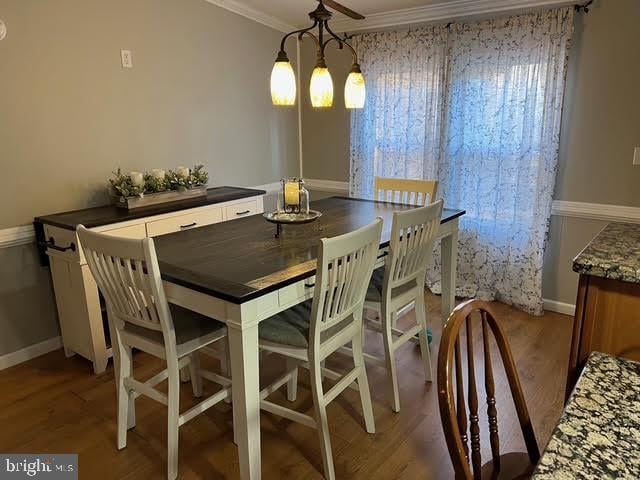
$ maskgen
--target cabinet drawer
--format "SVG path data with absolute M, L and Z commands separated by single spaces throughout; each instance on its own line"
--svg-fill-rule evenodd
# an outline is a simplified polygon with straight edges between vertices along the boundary
M 50 242 L 59 247 L 66 248 L 72 244 L 75 246 L 75 250 L 69 250 L 62 252 L 49 248 L 47 250 L 48 255 L 56 255 L 57 258 L 62 258 L 68 261 L 78 261 L 84 258 L 80 248 L 76 233 L 75 231 L 47 225 L 45 225 L 45 233 L 46 241 Z
M 298 304 L 313 297 L 315 282 L 315 276 L 278 290 L 278 296 L 279 306 L 285 308 Z
M 49 254 L 54 254 L 59 258 L 63 258 L 68 261 L 75 261 L 85 265 L 86 262 L 83 251 L 75 231 L 46 225 L 45 228 L 45 234 L 47 239 L 53 239 L 56 246 L 65 247 L 73 243 L 76 247 L 75 251 L 69 250 L 65 252 L 59 252 L 52 249 L 48 249 Z M 131 225 L 126 227 L 114 228 L 107 230 L 96 230 L 103 234 L 132 239 L 141 239 L 146 237 L 146 232 L 145 223 Z
M 152 237 L 207 225 L 217 223 L 223 220 L 221 208 L 211 208 L 191 213 L 146 223 L 147 236 Z
M 142 239 L 146 237 L 146 232 L 145 223 L 140 224 L 107 230 L 100 232 L 107 235 L 111 235 L 131 239 Z
M 250 201 L 239 203 L 231 205 L 225 207 L 225 220 L 231 220 L 257 214 L 258 212 L 257 202 L 254 200 Z

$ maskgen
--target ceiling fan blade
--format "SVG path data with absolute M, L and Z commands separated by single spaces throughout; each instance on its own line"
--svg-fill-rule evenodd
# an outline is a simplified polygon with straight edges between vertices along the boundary
M 321 3 L 330 8 L 346 15 L 352 18 L 358 20 L 362 20 L 366 18 L 364 16 L 337 2 L 333 0 L 320 0 L 320 4 Z

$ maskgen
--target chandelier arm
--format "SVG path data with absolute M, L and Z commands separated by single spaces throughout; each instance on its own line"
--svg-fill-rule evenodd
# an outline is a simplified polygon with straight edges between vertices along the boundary
M 324 22 L 327 32 L 332 36 L 324 42 L 322 46 L 322 54 L 324 58 L 324 53 L 327 45 L 332 41 L 337 41 L 341 50 L 345 45 L 350 50 L 353 56 L 353 62 L 356 66 L 358 63 L 358 58 L 357 53 L 353 47 L 346 40 L 342 39 L 336 34 L 332 30 L 329 26 L 327 22 Z
M 303 31 L 299 33 L 298 37 L 301 41 L 303 39 L 304 35 L 306 35 L 312 38 L 317 46 L 319 47 L 320 45 L 320 43 L 317 37 L 312 33 L 308 30 L 307 31 Z
M 285 53 L 285 44 L 287 39 L 293 35 L 298 35 L 299 39 L 305 34 L 309 34 L 318 44 L 318 42 L 314 35 L 309 32 L 319 25 L 317 19 L 313 24 L 313 25 L 307 28 L 294 31 L 289 33 L 284 36 L 281 42 L 281 46 L 280 51 Z

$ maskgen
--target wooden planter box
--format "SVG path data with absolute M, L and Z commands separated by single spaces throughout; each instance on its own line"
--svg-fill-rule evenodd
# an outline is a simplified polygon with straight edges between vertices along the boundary
M 147 207 L 160 204 L 186 200 L 192 198 L 202 197 L 207 195 L 207 185 L 195 187 L 189 189 L 177 190 L 148 194 L 143 196 L 119 197 L 114 198 L 115 205 L 119 208 L 130 210 Z

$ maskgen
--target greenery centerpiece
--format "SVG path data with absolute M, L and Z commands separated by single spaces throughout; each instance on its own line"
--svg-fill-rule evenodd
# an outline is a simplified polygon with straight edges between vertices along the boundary
M 148 172 L 131 172 L 127 174 L 122 173 L 120 168 L 115 172 L 113 178 L 109 179 L 111 194 L 117 206 L 124 208 L 131 209 L 181 200 L 188 198 L 206 195 L 206 187 L 209 177 L 203 165 L 197 165 L 192 168 L 178 167 L 174 170 L 165 171 L 160 169 L 155 169 Z

